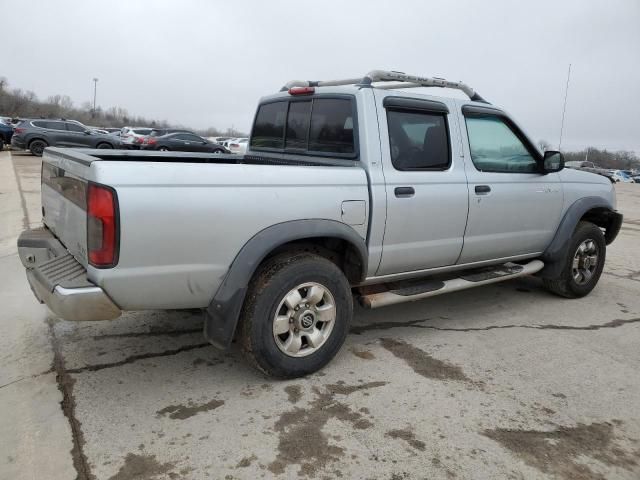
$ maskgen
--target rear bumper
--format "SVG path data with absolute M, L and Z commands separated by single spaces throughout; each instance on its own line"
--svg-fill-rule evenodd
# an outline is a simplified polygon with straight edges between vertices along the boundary
M 11 140 L 11 146 L 17 148 L 21 149 L 25 149 L 26 147 L 26 142 L 22 139 L 13 136 Z
M 46 304 L 53 313 L 67 320 L 80 321 L 110 320 L 118 317 L 121 313 L 120 309 L 101 288 L 90 282 L 87 278 L 85 269 L 64 247 L 46 227 L 24 231 L 18 239 L 19 256 L 26 269 L 27 278 L 34 294 L 39 301 Z

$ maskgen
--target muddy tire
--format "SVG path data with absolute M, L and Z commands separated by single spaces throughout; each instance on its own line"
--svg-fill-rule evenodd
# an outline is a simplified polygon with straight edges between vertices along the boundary
M 600 228 L 589 222 L 583 222 L 578 224 L 571 239 L 567 253 L 567 257 L 562 271 L 558 278 L 552 279 L 544 279 L 543 283 L 548 290 L 558 295 L 568 298 L 577 298 L 585 296 L 591 292 L 596 285 L 601 275 L 604 266 L 606 255 L 606 244 L 604 236 Z
M 321 256 L 309 253 L 287 253 L 271 258 L 261 265 L 252 280 L 240 317 L 240 342 L 245 356 L 254 366 L 269 376 L 280 378 L 291 378 L 300 377 L 316 371 L 325 366 L 339 351 L 347 335 L 353 311 L 353 300 L 349 284 L 344 274 L 335 264 Z
M 33 140 L 29 145 L 29 149 L 32 154 L 36 156 L 41 157 L 43 154 L 44 149 L 49 145 L 44 141 L 42 140 Z

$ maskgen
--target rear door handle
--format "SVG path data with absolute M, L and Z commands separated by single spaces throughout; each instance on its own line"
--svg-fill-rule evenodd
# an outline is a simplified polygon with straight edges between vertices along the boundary
M 491 190 L 490 186 L 486 185 L 476 185 L 475 188 L 475 193 L 478 195 L 485 195 L 491 192 Z
M 395 196 L 398 198 L 405 198 L 412 197 L 415 195 L 415 191 L 413 187 L 396 187 L 394 190 Z

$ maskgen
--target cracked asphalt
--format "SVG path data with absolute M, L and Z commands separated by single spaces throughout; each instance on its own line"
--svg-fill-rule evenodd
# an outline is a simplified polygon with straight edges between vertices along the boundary
M 56 318 L 34 300 L 16 253 L 15 241 L 22 228 L 39 225 L 39 160 L 26 154 L 0 152 L 0 300 L 3 331 L 0 341 L 0 479 L 253 479 L 257 478 L 434 479 L 508 478 L 513 479 L 639 479 L 640 471 L 640 185 L 627 184 L 616 187 L 625 222 L 617 241 L 609 248 L 606 269 L 595 292 L 581 300 L 565 300 L 546 293 L 536 278 L 527 278 L 372 311 L 358 309 L 346 344 L 335 360 L 322 371 L 306 378 L 287 382 L 270 380 L 248 367 L 235 347 L 222 353 L 203 341 L 200 312 L 160 311 L 128 313 L 116 321 L 72 323 Z

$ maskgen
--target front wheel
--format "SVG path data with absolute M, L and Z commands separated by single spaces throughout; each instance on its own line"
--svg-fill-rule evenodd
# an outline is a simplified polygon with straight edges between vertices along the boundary
M 353 312 L 353 303 L 349 283 L 341 270 L 333 263 L 323 257 L 308 253 L 279 255 L 265 262 L 253 278 L 241 314 L 240 334 L 244 353 L 252 364 L 268 375 L 281 378 L 295 378 L 317 371 L 328 363 L 340 349 L 346 337 Z
M 583 221 L 578 224 L 571 239 L 564 267 L 559 277 L 552 279 L 544 279 L 544 284 L 547 289 L 556 294 L 568 298 L 577 298 L 585 296 L 591 292 L 596 285 L 601 275 L 604 266 L 606 254 L 606 244 L 604 235 L 600 228 L 592 223 Z

